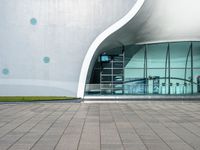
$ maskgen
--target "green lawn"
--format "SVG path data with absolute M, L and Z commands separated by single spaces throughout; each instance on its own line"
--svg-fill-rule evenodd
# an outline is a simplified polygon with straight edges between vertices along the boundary
M 73 100 L 78 98 L 63 96 L 0 96 L 0 102 L 26 102 L 41 101 L 49 101 L 64 100 Z

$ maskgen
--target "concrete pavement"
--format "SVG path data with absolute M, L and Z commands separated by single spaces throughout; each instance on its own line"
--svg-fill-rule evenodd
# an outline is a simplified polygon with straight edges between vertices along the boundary
M 200 150 L 200 102 L 196 101 L 195 102 L 167 101 L 136 101 L 128 103 L 53 103 L 30 103 L 0 104 L 0 150 Z

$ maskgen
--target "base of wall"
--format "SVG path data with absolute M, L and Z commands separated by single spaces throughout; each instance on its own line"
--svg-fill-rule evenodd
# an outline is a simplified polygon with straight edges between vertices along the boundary
M 134 96 L 85 96 L 83 100 L 86 101 L 111 101 L 109 100 L 114 101 L 134 101 L 145 100 L 152 101 L 169 100 L 173 101 L 182 100 L 186 101 L 195 100 L 199 100 L 200 102 L 200 95 L 138 95 Z

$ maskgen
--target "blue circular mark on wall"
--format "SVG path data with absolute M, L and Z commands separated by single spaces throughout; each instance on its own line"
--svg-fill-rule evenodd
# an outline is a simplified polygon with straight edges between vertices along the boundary
M 9 69 L 5 68 L 2 70 L 2 74 L 7 75 L 9 74 Z
M 31 18 L 30 22 L 32 25 L 36 25 L 37 23 L 37 19 L 35 18 Z
M 50 62 L 50 58 L 48 57 L 44 57 L 43 60 L 44 63 L 49 63 Z

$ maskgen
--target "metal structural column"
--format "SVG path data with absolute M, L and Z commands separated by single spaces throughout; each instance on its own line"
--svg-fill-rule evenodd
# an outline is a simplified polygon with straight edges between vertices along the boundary
M 145 90 L 144 92 L 146 95 L 148 86 L 147 83 L 147 45 L 145 45 L 144 56 L 144 81 L 145 79 L 144 90 Z
M 168 94 L 171 94 L 171 71 L 170 58 L 171 60 L 170 53 L 170 45 L 168 42 Z
M 168 94 L 172 93 L 171 92 L 171 79 L 170 81 L 171 77 L 171 73 L 170 70 L 171 72 L 170 59 L 170 44 L 168 43 L 166 55 L 165 66 L 165 94 L 167 90 L 166 91 L 167 84 L 166 86 L 167 80 L 168 79 Z M 167 73 L 168 70 L 168 74 Z M 168 75 L 168 77 L 166 76 Z
M 193 43 L 191 41 L 191 93 L 192 95 L 194 91 L 193 84 Z

